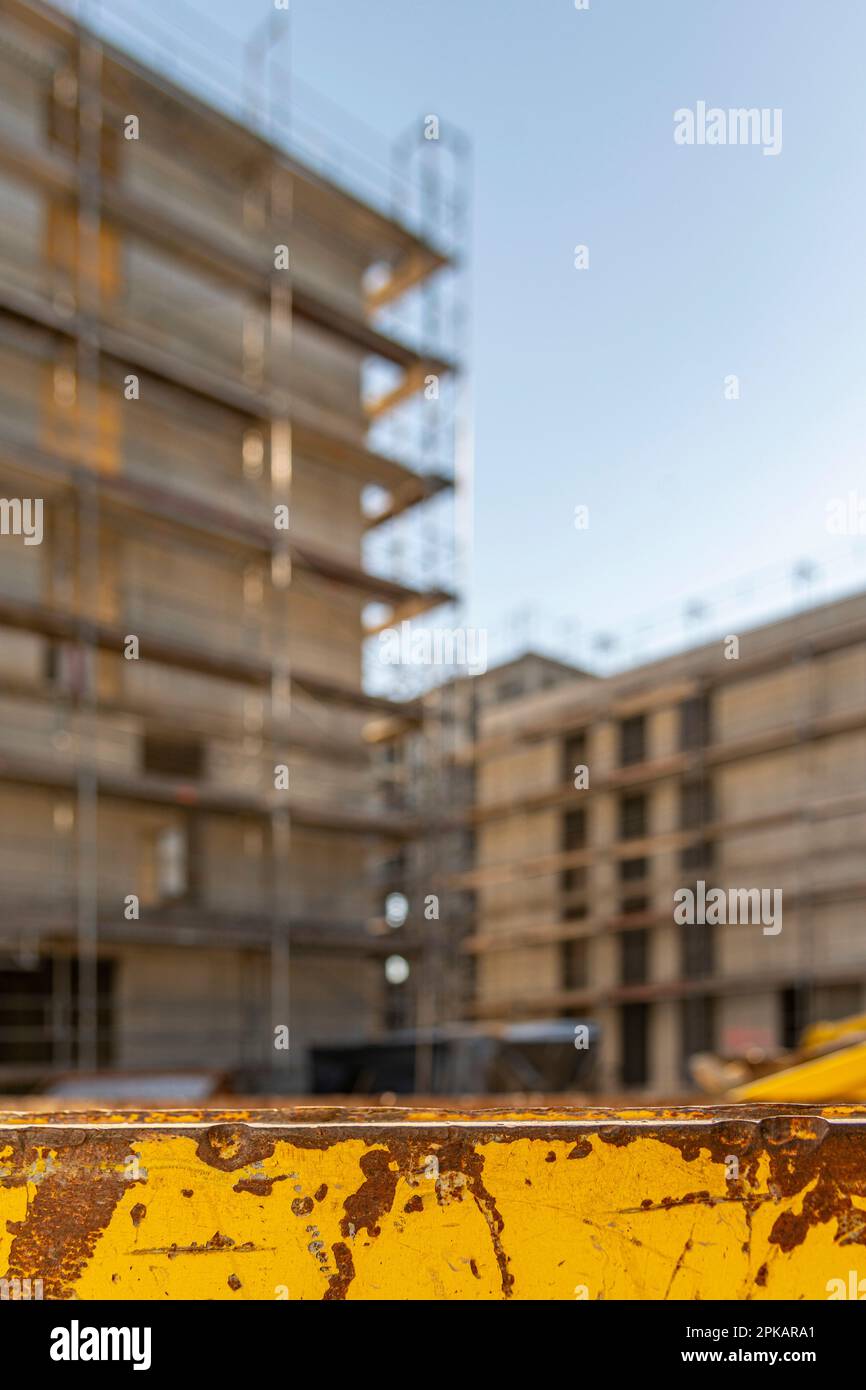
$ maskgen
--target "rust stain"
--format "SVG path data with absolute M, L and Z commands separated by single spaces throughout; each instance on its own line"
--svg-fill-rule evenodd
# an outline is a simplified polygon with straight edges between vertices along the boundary
M 273 1156 L 275 1138 L 244 1125 L 215 1125 L 208 1128 L 199 1138 L 196 1150 L 197 1156 L 205 1163 L 222 1171 L 233 1172 L 240 1168 L 250 1166 Z
M 663 1198 L 657 1203 L 648 1198 L 643 1200 L 639 1207 L 617 1209 L 620 1214 L 626 1214 L 656 1211 L 666 1211 L 679 1207 L 691 1205 L 704 1205 L 712 1207 L 719 1205 L 748 1203 L 751 1207 L 756 1203 L 776 1200 L 771 1194 L 728 1195 L 712 1194 L 708 1191 L 704 1190 L 698 1192 L 688 1193 L 676 1198 L 668 1196 Z
M 382 1218 L 392 1210 L 400 1177 L 413 1181 L 425 1170 L 429 1157 L 435 1156 L 437 1165 L 436 1194 L 441 1205 L 450 1200 L 462 1201 L 462 1189 L 465 1185 L 487 1225 L 499 1271 L 502 1294 L 505 1299 L 511 1298 L 514 1280 L 502 1239 L 504 1221 L 493 1197 L 483 1182 L 484 1157 L 476 1148 L 476 1139 L 473 1135 L 451 1130 L 445 1139 L 431 1140 L 427 1135 L 388 1135 L 386 1147 L 373 1148 L 359 1160 L 365 1179 L 360 1188 L 345 1199 L 341 1233 L 345 1239 L 353 1238 L 363 1229 L 372 1239 L 380 1234 Z M 338 1282 L 337 1288 L 349 1287 Z
M 212 1253 L 223 1253 L 230 1250 L 234 1253 L 249 1253 L 262 1250 L 264 1247 L 258 1247 L 249 1242 L 238 1245 L 233 1239 L 216 1232 L 209 1240 L 201 1244 L 194 1242 L 187 1246 L 172 1245 L 167 1247 L 156 1247 L 145 1249 L 137 1249 L 129 1253 L 137 1255 L 148 1255 L 161 1254 L 173 1259 L 181 1255 L 198 1255 Z
M 236 1291 L 242 1287 L 241 1281 L 237 1275 L 233 1273 L 229 1277 L 227 1281 L 228 1286 L 234 1291 Z
M 863 1243 L 861 1238 L 866 1224 L 866 1211 L 852 1206 L 850 1209 L 844 1209 L 839 1212 L 838 1217 L 837 1240 L 840 1245 L 855 1243 Z
M 859 1127 L 831 1126 L 823 1117 L 790 1107 L 778 1107 L 778 1113 L 760 1118 L 723 1118 L 693 1129 L 649 1123 L 640 1126 L 604 1125 L 598 1135 L 606 1143 L 619 1147 L 648 1137 L 676 1147 L 686 1162 L 692 1162 L 705 1150 L 715 1162 L 725 1166 L 733 1155 L 738 1159 L 740 1177 L 728 1185 L 735 1190 L 732 1197 L 717 1197 L 713 1201 L 740 1201 L 749 1214 L 765 1201 L 789 1201 L 803 1194 L 799 1210 L 779 1213 L 768 1239 L 788 1254 L 804 1242 L 811 1228 L 836 1221 L 835 1239 L 841 1244 L 866 1244 L 866 1211 L 854 1205 L 854 1197 L 866 1198 L 866 1138 Z M 760 1162 L 765 1156 L 769 1164 L 768 1193 L 756 1191 Z M 643 1205 L 645 1209 L 654 1209 L 649 1199 Z
M 110 1135 L 73 1130 L 51 1132 L 50 1145 L 45 1135 L 27 1129 L 12 1138 L 12 1172 L 3 1184 L 28 1185 L 40 1161 L 50 1157 L 53 1165 L 42 1174 L 21 1222 L 7 1222 L 7 1231 L 12 1236 L 5 1278 L 41 1279 L 46 1299 L 66 1300 L 74 1297 L 74 1286 L 91 1259 L 100 1238 L 127 1189 L 144 1179 L 131 1177 L 123 1165 L 133 1157 L 132 1138 L 121 1134 Z
M 238 1193 L 245 1192 L 255 1195 L 266 1196 L 272 1195 L 274 1182 L 286 1181 L 286 1175 L 276 1175 L 271 1177 L 258 1176 L 240 1179 L 233 1185 L 233 1190 Z
M 345 1215 L 341 1222 L 341 1232 L 344 1237 L 352 1236 L 364 1228 L 370 1236 L 378 1236 L 380 1232 L 379 1221 L 392 1207 L 400 1174 L 399 1166 L 388 1149 L 373 1149 L 360 1158 L 360 1167 L 366 1179 L 357 1192 L 346 1198 L 344 1204 Z
M 134 1205 L 130 1212 L 130 1216 L 133 1224 L 136 1228 L 140 1225 L 146 1215 L 147 1209 L 145 1205 L 139 1202 Z
M 327 1183 L 322 1183 L 316 1191 L 314 1195 L 316 1203 L 323 1201 L 328 1191 Z
M 301 1198 L 295 1198 L 291 1203 L 291 1210 L 295 1216 L 300 1217 L 309 1215 L 314 1210 L 314 1203 L 312 1197 L 305 1197 Z
M 421 1196 L 416 1194 L 411 1197 L 405 1204 L 403 1209 L 405 1213 L 419 1212 L 423 1210 L 423 1200 Z
M 346 1299 L 348 1289 L 355 1276 L 355 1270 L 351 1252 L 348 1246 L 341 1241 L 331 1246 L 337 1271 L 330 1277 L 328 1287 L 323 1297 L 323 1301 L 341 1301 Z

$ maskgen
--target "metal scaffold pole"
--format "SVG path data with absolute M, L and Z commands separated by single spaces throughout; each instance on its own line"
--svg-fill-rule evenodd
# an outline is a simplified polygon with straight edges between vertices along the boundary
M 271 170 L 269 193 L 269 224 L 272 236 L 274 263 L 271 275 L 267 332 L 267 387 L 273 398 L 269 444 L 271 493 L 275 520 L 270 576 L 272 630 L 269 636 L 272 665 L 270 700 L 270 722 L 276 738 L 270 745 L 275 751 L 291 717 L 291 599 L 292 565 L 289 545 L 293 468 L 290 378 L 291 371 L 293 299 L 291 231 L 293 219 L 294 195 L 292 180 L 283 169 Z M 272 930 L 270 952 L 270 976 L 273 1056 L 277 1064 L 291 1070 L 293 1066 L 291 1047 L 291 939 L 290 888 L 291 818 L 287 806 L 278 804 L 290 796 L 290 785 L 279 790 L 275 784 L 270 793 L 274 803 L 270 820 Z M 288 1029 L 286 1037 L 274 1031 Z
M 75 289 L 77 316 L 76 371 L 79 470 L 78 499 L 78 648 L 80 655 L 78 694 L 78 750 L 76 784 L 77 888 L 77 1063 L 80 1070 L 94 1070 L 99 1060 L 98 963 L 98 922 L 97 655 L 92 641 L 90 615 L 100 612 L 100 527 L 97 470 L 99 466 L 100 363 L 99 322 L 101 307 L 101 170 L 103 155 L 102 44 L 83 27 L 78 32 L 78 195 L 76 275 Z
M 460 1006 L 455 996 L 455 953 L 459 950 L 460 922 L 454 920 L 454 903 L 447 887 L 454 864 L 453 752 L 459 716 L 459 666 L 428 672 L 428 691 L 423 697 L 421 814 L 424 828 L 413 875 L 414 915 L 421 932 L 415 1020 L 418 1033 L 415 1056 L 415 1090 L 429 1094 L 435 1087 L 435 1029 L 444 1022 L 452 1022 Z M 395 147 L 395 187 L 414 187 L 417 204 L 412 210 L 421 235 L 434 246 L 444 237 L 447 251 L 463 259 L 467 249 L 470 170 L 470 146 L 464 134 L 432 116 L 415 123 Z M 456 476 L 456 457 L 461 441 L 460 413 L 463 402 L 461 382 L 429 379 L 416 407 L 415 442 L 423 472 L 433 471 L 448 456 L 455 488 L 466 481 Z M 431 351 L 463 348 L 468 326 L 464 264 L 425 279 L 418 294 L 418 330 Z M 463 495 L 454 498 L 449 524 L 444 524 L 439 505 L 434 502 L 417 522 L 418 567 L 424 583 L 445 587 L 466 579 L 461 548 L 466 536 L 453 525 Z M 459 622 L 460 598 L 447 609 L 450 623 Z

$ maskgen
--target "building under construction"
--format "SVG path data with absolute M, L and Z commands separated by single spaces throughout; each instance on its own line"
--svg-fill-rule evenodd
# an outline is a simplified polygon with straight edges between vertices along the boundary
M 503 701 L 488 703 L 459 758 L 474 769 L 474 803 L 467 816 L 475 835 L 473 866 L 452 882 L 474 898 L 474 919 L 464 946 L 475 962 L 472 1014 L 478 1021 L 569 1018 L 592 1022 L 598 1040 L 597 1085 L 602 1092 L 672 1095 L 690 1088 L 689 1059 L 697 1053 L 745 1054 L 793 1047 L 809 1022 L 859 1013 L 866 1003 L 866 935 L 864 929 L 866 817 L 866 595 L 839 601 L 606 678 L 576 673 L 551 689 L 521 694 L 502 679 Z M 715 889 L 781 893 L 779 921 L 677 921 L 674 893 L 689 889 L 699 898 Z
M 471 1022 L 474 997 L 474 956 L 464 948 L 470 937 L 477 903 L 473 889 L 477 844 L 472 808 L 477 797 L 476 767 L 466 752 L 471 749 L 487 716 L 504 702 L 546 690 L 579 674 L 574 666 L 544 655 L 528 652 L 517 659 L 472 674 L 464 668 L 428 688 L 420 698 L 423 718 L 403 725 L 375 750 L 381 784 L 406 804 L 421 830 L 394 847 L 378 867 L 377 880 L 388 903 L 393 897 L 421 928 L 417 951 L 417 984 L 411 995 L 412 1013 L 395 1017 L 395 1024 L 414 1025 L 419 1032 L 415 1048 L 414 1087 L 421 1094 L 444 1089 L 436 1081 L 448 1068 L 436 1068 L 431 1030 Z M 492 1086 L 493 1057 L 472 1058 L 468 1032 L 441 1038 L 442 1048 L 453 1050 L 464 1092 L 483 1092 Z M 525 1090 L 527 1078 L 499 1059 L 500 1090 Z M 501 1046 L 490 1029 L 486 1038 L 474 1038 L 472 1045 L 499 1051 Z
M 392 793 L 385 797 L 371 765 L 370 722 L 391 734 L 422 714 L 420 704 L 364 693 L 362 644 L 384 624 L 420 616 L 449 600 L 449 590 L 414 573 L 405 537 L 395 548 L 403 570 L 370 564 L 371 545 L 387 560 L 389 538 L 443 499 L 454 477 L 433 412 L 444 410 L 454 362 L 437 350 L 431 287 L 449 273 L 449 251 L 394 210 L 384 211 L 46 5 L 4 0 L 0 9 L 0 482 L 5 507 L 0 545 L 0 849 L 4 906 L 0 926 L 0 1078 L 8 1089 L 54 1069 L 111 1067 L 283 1068 L 286 1086 L 304 1086 L 305 1045 L 313 1038 L 365 1037 L 385 1026 L 390 1008 L 382 956 L 396 948 L 412 956 L 412 925 L 386 932 L 370 858 L 388 859 L 415 827 Z M 406 304 L 410 331 L 396 332 L 396 310 Z M 23 531 L 40 503 L 42 534 Z

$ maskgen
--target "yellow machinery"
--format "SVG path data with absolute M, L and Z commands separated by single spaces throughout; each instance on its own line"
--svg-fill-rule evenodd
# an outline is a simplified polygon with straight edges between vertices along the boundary
M 791 1102 L 866 1101 L 866 1015 L 861 1014 L 834 1021 L 815 1024 L 805 1031 L 798 1052 L 772 1058 L 762 1056 L 722 1062 L 712 1056 L 702 1055 L 692 1059 L 692 1070 L 698 1084 L 709 1093 L 735 1101 Z

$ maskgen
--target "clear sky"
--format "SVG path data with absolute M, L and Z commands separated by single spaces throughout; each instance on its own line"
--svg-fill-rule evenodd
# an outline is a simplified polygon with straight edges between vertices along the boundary
M 761 568 L 779 575 L 807 555 L 825 563 L 825 574 L 866 570 L 866 540 L 827 533 L 827 502 L 856 488 L 866 502 L 866 266 L 866 123 L 862 111 L 866 3 L 850 0 L 593 0 L 587 12 L 559 0 L 292 0 L 292 70 L 354 117 L 391 137 L 428 111 L 457 122 L 473 139 L 475 172 L 470 359 L 475 419 L 475 539 L 470 600 L 474 621 L 497 628 L 507 612 L 525 604 L 589 630 L 625 631 L 655 609 L 675 614 L 684 602 Z M 782 151 L 774 158 L 755 146 L 677 146 L 673 112 L 704 100 L 709 106 L 782 108 Z M 194 0 L 206 18 L 243 37 L 271 10 L 267 0 Z M 575 244 L 589 245 L 589 270 L 574 269 Z M 175 0 L 151 0 L 154 16 L 176 13 Z M 574 508 L 589 506 L 589 529 L 575 530 Z M 739 377 L 740 399 L 725 399 L 725 377 Z

